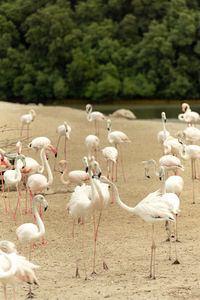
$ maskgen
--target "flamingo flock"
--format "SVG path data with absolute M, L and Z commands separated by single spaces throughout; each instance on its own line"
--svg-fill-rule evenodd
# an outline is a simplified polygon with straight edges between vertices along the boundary
M 99 274 L 97 259 L 100 254 L 103 270 L 108 272 L 109 268 L 105 258 L 101 229 L 104 218 L 104 212 L 112 203 L 129 213 L 133 213 L 152 226 L 152 233 L 149 277 L 156 280 L 156 256 L 158 245 L 155 238 L 156 236 L 155 227 L 164 222 L 168 235 L 167 239 L 170 243 L 169 257 L 171 261 L 171 247 L 173 243 L 175 250 L 173 265 L 182 263 L 178 256 L 178 245 L 180 232 L 178 226 L 178 218 L 181 213 L 181 197 L 184 192 L 185 185 L 182 176 L 177 174 L 179 170 L 184 173 L 186 169 L 185 164 L 187 160 L 191 161 L 193 205 L 196 201 L 195 180 L 200 178 L 198 163 L 200 156 L 200 146 L 196 144 L 200 139 L 200 130 L 195 127 L 199 119 L 198 113 L 192 112 L 188 104 L 184 103 L 182 108 L 183 113 L 178 116 L 179 120 L 186 122 L 186 128 L 172 135 L 167 128 L 167 117 L 164 111 L 161 115 L 162 130 L 157 133 L 157 140 L 163 152 L 160 157 L 148 157 L 145 163 L 145 176 L 151 180 L 151 166 L 153 166 L 153 173 L 162 182 L 159 189 L 151 189 L 147 195 L 143 194 L 139 202 L 135 205 L 126 205 L 126 199 L 121 198 L 122 188 L 129 179 L 124 175 L 127 168 L 128 156 L 122 154 L 122 146 L 124 154 L 130 148 L 134 151 L 131 140 L 125 132 L 117 129 L 112 131 L 111 123 L 117 127 L 113 119 L 108 118 L 100 112 L 94 111 L 90 103 L 86 107 L 86 120 L 95 124 L 95 134 L 89 132 L 82 141 L 84 150 L 80 159 L 80 169 L 73 169 L 71 163 L 71 157 L 76 154 L 67 150 L 67 143 L 74 143 L 70 136 L 73 132 L 73 128 L 66 120 L 54 130 L 55 135 L 54 140 L 58 136 L 57 144 L 55 148 L 48 136 L 30 137 L 29 126 L 35 119 L 37 113 L 32 109 L 26 114 L 22 115 L 20 119 L 21 125 L 19 136 L 16 140 L 17 153 L 7 153 L 5 149 L 0 149 L 0 168 L 2 183 L 2 198 L 4 206 L 4 215 L 12 215 L 13 222 L 21 222 L 16 229 L 16 241 L 29 247 L 28 259 L 18 254 L 14 243 L 6 240 L 0 241 L 0 280 L 3 284 L 4 300 L 8 299 L 6 287 L 8 283 L 13 286 L 13 296 L 16 300 L 15 282 L 17 281 L 29 283 L 28 298 L 36 297 L 32 290 L 32 284 L 39 284 L 35 273 L 40 266 L 33 264 L 31 255 L 33 246 L 41 246 L 38 242 L 42 240 L 41 245 L 49 247 L 48 243 L 44 243 L 44 236 L 49 227 L 45 228 L 45 220 L 42 216 L 42 206 L 47 210 L 48 206 L 52 208 L 47 201 L 49 188 L 53 186 L 55 178 L 64 186 L 70 186 L 73 190 L 66 190 L 68 197 L 66 204 L 66 219 L 72 217 L 72 240 L 75 269 L 75 278 L 81 277 L 81 263 L 76 230 L 77 226 L 81 228 L 81 239 L 84 276 L 85 281 Z M 88 253 L 86 252 L 88 223 L 92 218 L 93 230 L 93 252 L 91 273 L 88 272 Z M 27 128 L 26 141 L 29 149 L 28 156 L 24 153 L 21 141 L 25 124 Z M 9 188 L 15 189 L 16 199 L 14 214 L 12 214 L 13 203 L 10 203 Z M 64 139 L 64 151 L 60 151 L 59 146 L 62 135 Z M 32 222 L 24 222 L 24 218 L 33 217 Z M 105 125 L 104 132 L 99 127 L 100 122 Z M 118 172 L 118 164 L 120 160 L 122 173 Z M 38 155 L 39 162 L 31 155 Z M 20 209 L 20 220 L 17 216 L 18 209 Z M 102 145 L 103 136 L 107 144 Z M 130 182 L 130 189 L 134 186 L 134 182 Z M 136 196 L 133 189 L 132 197 Z M 174 229 L 171 229 L 171 224 L 174 224 Z M 55 157 L 52 161 L 52 152 Z M 5 193 L 5 187 L 9 192 Z M 30 201 L 27 199 L 30 193 Z M 37 203 L 41 205 L 37 209 Z M 146 150 L 148 156 L 148 146 Z M 15 162 L 12 166 L 11 161 Z

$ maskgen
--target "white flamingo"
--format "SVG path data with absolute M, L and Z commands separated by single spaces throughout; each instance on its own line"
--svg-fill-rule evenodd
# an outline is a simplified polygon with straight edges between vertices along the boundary
M 4 214 L 8 214 L 7 203 L 6 205 L 5 196 L 5 189 L 4 184 L 3 173 L 11 167 L 11 165 L 9 161 L 4 155 L 1 151 L 5 152 L 1 149 L 0 150 L 0 167 L 1 183 L 2 197 L 4 204 Z
M 58 148 L 60 141 L 60 140 L 63 135 L 65 139 L 64 146 L 64 160 L 66 160 L 66 144 L 67 140 L 71 139 L 70 138 L 71 128 L 67 123 L 68 122 L 64 121 L 64 124 L 57 127 L 56 132 L 59 135 L 57 144 L 56 149 L 58 152 Z M 54 171 L 56 170 L 56 158 L 55 156 Z
M 177 138 L 180 139 L 181 139 L 188 144 L 194 144 L 198 142 L 199 140 L 200 142 L 200 130 L 197 128 L 193 126 L 190 126 L 186 128 L 182 131 L 178 131 L 176 134 Z
M 178 138 L 175 138 L 171 136 L 170 136 L 164 141 L 163 145 L 164 149 L 164 153 L 165 155 L 172 154 L 173 156 L 177 156 L 179 155 L 180 147 L 181 147 L 179 142 Z
M 123 175 L 124 179 L 124 181 L 126 181 L 125 177 L 123 161 L 122 150 L 120 145 L 122 144 L 120 143 L 131 142 L 127 135 L 124 133 L 120 131 L 112 131 L 111 128 L 111 121 L 109 118 L 107 121 L 108 138 L 108 142 L 115 145 L 114 146 L 116 147 L 116 150 L 119 144 L 120 153 L 120 157 L 122 168 Z M 118 161 L 117 159 L 116 168 L 116 182 L 117 180 L 117 169 Z
M 185 160 L 191 160 L 192 180 L 193 184 L 193 204 L 195 204 L 195 186 L 196 172 L 195 163 L 200 157 L 200 146 L 196 145 L 186 145 L 182 142 L 180 141 L 181 148 L 180 149 L 180 156 Z M 198 177 L 200 178 L 200 176 L 198 173 Z
M 17 190 L 18 196 L 18 198 L 17 203 L 21 204 L 20 201 L 20 195 L 19 191 L 18 186 L 22 178 L 21 172 L 20 170 L 24 168 L 26 164 L 25 163 L 25 156 L 21 154 L 17 155 L 19 156 L 16 156 L 14 165 L 15 169 L 13 170 L 6 170 L 4 173 L 3 177 L 5 184 L 6 185 L 8 189 L 8 193 L 9 193 L 9 189 L 11 186 L 15 186 Z M 21 214 L 22 216 L 22 211 Z M 5 212 L 6 214 L 6 211 Z
M 37 209 L 36 204 L 38 202 L 44 206 L 44 210 L 46 211 L 48 207 L 48 204 L 46 200 L 43 195 L 39 194 L 37 195 L 35 195 L 33 199 L 33 213 L 34 213 L 37 224 L 38 225 L 36 225 L 32 223 L 25 223 L 19 226 L 16 230 L 16 234 L 19 241 L 25 242 L 29 243 L 29 262 L 31 258 L 31 253 L 32 243 L 36 241 L 42 237 L 43 238 L 45 233 L 45 229 L 44 224 L 39 214 Z
M 29 140 L 29 127 L 30 123 L 34 121 L 36 116 L 35 110 L 33 109 L 29 110 L 29 113 L 27 114 L 22 115 L 20 119 L 21 123 L 22 123 L 20 133 L 20 138 L 22 138 L 22 136 L 24 125 L 28 126 L 27 127 L 27 140 Z
M 83 183 L 88 181 L 90 178 L 89 174 L 85 171 L 81 170 L 74 170 L 69 172 L 68 174 L 68 178 L 66 181 L 65 178 L 64 178 L 67 172 L 68 168 L 67 169 L 67 164 L 66 160 L 61 160 L 59 163 L 59 169 L 64 167 L 64 171 L 60 171 L 61 175 L 62 174 L 60 178 L 62 183 L 67 186 L 70 184 L 82 185 Z M 86 171 L 88 168 L 88 162 L 87 157 L 85 157 L 84 156 L 83 161 Z
M 161 114 L 161 118 L 163 130 L 158 132 L 157 137 L 157 139 L 161 146 L 167 138 L 167 137 L 171 136 L 170 135 L 169 131 L 166 130 L 166 128 L 165 124 L 167 120 L 165 112 L 162 112 Z
M 35 273 L 34 269 L 40 268 L 39 267 L 39 266 L 34 264 L 29 261 L 24 257 L 18 254 L 16 249 L 15 244 L 9 241 L 3 240 L 4 241 L 0 241 L 0 251 L 2 251 L 6 254 L 8 258 L 10 257 L 13 263 L 13 268 L 15 269 L 12 275 L 7 278 L 5 278 L 1 281 L 3 281 L 4 289 L 4 295 L 5 299 L 7 299 L 6 286 L 9 282 L 13 287 L 13 294 L 14 300 L 16 300 L 16 295 L 15 286 L 17 282 L 27 282 L 30 286 L 30 284 L 34 284 L 38 285 L 38 282 Z M 33 298 L 34 294 L 29 292 L 31 291 L 29 289 L 28 298 Z M 2 261 L 2 258 L 0 258 L 0 261 L 5 264 L 5 268 L 7 264 L 6 260 Z M 1 262 L 0 265 L 2 266 Z M 9 268 L 9 266 L 6 267 Z
M 98 136 L 99 136 L 99 121 L 102 121 L 106 120 L 105 115 L 100 112 L 96 111 L 92 111 L 93 109 L 91 104 L 87 104 L 86 106 L 87 120 L 90 122 L 94 121 L 95 125 L 95 135 Z
M 178 115 L 178 119 L 182 121 L 185 121 L 189 127 L 189 125 L 192 125 L 190 126 L 195 125 L 196 122 L 199 121 L 200 118 L 199 113 L 191 111 L 189 104 L 186 103 L 182 103 L 182 109 L 183 113 Z
M 171 211 L 169 199 L 166 198 L 166 200 L 162 202 L 162 197 L 164 197 L 159 194 L 159 192 L 155 192 L 150 194 L 144 199 L 140 202 L 134 207 L 130 207 L 126 205 L 126 204 L 122 202 L 119 196 L 118 190 L 115 184 L 109 180 L 104 176 L 101 176 L 100 180 L 114 187 L 115 199 L 116 201 L 121 207 L 129 212 L 135 213 L 137 215 L 147 222 L 147 223 L 152 224 L 152 244 L 151 248 L 150 271 L 150 278 L 155 279 L 155 250 L 156 248 L 155 239 L 154 224 L 159 223 L 159 222 L 168 220 L 171 221 L 175 221 L 174 217 Z M 170 195 L 176 196 L 177 195 L 171 193 Z
M 85 144 L 87 148 L 88 152 L 88 157 L 91 158 L 94 154 L 96 160 L 97 158 L 97 153 L 99 149 L 100 140 L 99 139 L 96 135 L 88 135 L 85 139 Z

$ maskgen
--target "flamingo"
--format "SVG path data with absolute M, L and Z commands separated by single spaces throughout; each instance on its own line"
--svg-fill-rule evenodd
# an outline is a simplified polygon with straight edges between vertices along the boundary
M 61 176 L 60 178 L 62 183 L 65 185 L 68 185 L 73 183 L 77 185 L 81 185 L 85 182 L 89 180 L 90 178 L 89 174 L 85 171 L 81 170 L 74 170 L 68 173 L 68 178 L 67 182 L 64 178 L 64 177 L 67 172 L 67 164 L 66 160 L 62 160 L 59 162 L 59 166 L 62 167 L 64 166 L 64 171 L 60 171 L 62 175 Z M 85 157 L 84 156 L 83 161 L 86 171 L 88 168 L 88 164 L 87 157 Z
M 46 137 L 38 137 L 34 139 L 29 143 L 28 147 L 33 149 L 33 150 L 37 152 L 40 149 L 45 146 L 46 147 L 48 147 L 54 154 L 56 158 L 57 156 L 57 151 L 52 145 L 50 139 L 49 139 Z
M 58 133 L 58 135 L 59 135 L 57 144 L 56 149 L 58 152 L 58 148 L 60 141 L 61 137 L 64 136 L 65 140 L 64 149 L 64 160 L 66 160 L 66 141 L 70 139 L 71 127 L 66 123 L 68 122 L 64 121 L 64 124 L 57 127 L 56 133 Z M 54 171 L 56 171 L 56 159 L 55 157 Z
M 101 112 L 96 111 L 92 111 L 93 109 L 91 104 L 87 104 L 86 106 L 87 120 L 91 122 L 94 121 L 95 125 L 95 135 L 98 136 L 99 136 L 99 121 L 103 121 L 107 119 L 105 117 Z
M 163 180 L 162 193 L 163 196 L 166 193 L 173 193 L 177 195 L 179 198 L 184 186 L 184 182 L 181 176 L 175 175 L 177 176 L 171 176 L 166 179 L 166 170 L 164 166 L 160 166 L 159 171 L 158 173 L 154 168 L 154 172 L 156 176 L 160 178 L 160 180 Z M 175 213 L 176 219 L 176 230 L 175 228 L 176 234 L 175 233 L 176 238 L 176 241 L 180 241 L 178 239 L 178 218 L 179 206 L 179 202 L 178 205 L 174 208 L 173 213 Z M 146 170 L 145 174 L 147 178 L 150 178 L 149 174 L 148 176 L 148 171 Z M 169 232 L 168 224 L 168 221 L 166 221 L 166 228 Z M 166 241 L 170 241 L 170 237 L 168 234 L 168 240 Z M 175 205 L 177 202 L 175 198 L 175 200 Z
M 99 149 L 100 140 L 99 139 L 96 135 L 88 135 L 85 139 L 85 144 L 88 150 L 88 156 L 90 159 L 93 154 L 94 154 L 96 159 L 97 159 L 97 152 Z
M 190 124 L 191 126 L 195 125 L 195 124 L 200 118 L 199 113 L 191 111 L 189 104 L 186 103 L 182 103 L 182 109 L 183 113 L 178 115 L 178 119 L 182 121 L 185 121 L 189 127 Z
M 167 172 L 171 170 L 176 172 L 177 169 L 182 169 L 180 170 L 184 171 L 184 167 L 182 166 L 180 161 L 179 158 L 176 157 L 172 155 L 163 155 L 159 160 L 159 165 L 165 167 L 165 169 Z M 144 161 L 145 165 L 145 174 L 147 174 L 151 163 L 152 164 L 154 165 L 154 172 L 156 173 L 157 164 L 155 160 L 153 159 L 152 159 L 148 161 Z M 157 176 L 159 176 L 158 174 Z M 148 175 L 147 176 L 148 178 Z
M 163 130 L 158 132 L 157 137 L 158 142 L 162 145 L 167 138 L 167 137 L 171 136 L 170 135 L 169 131 L 166 130 L 166 128 L 165 124 L 167 119 L 166 120 L 166 116 L 165 112 L 162 112 L 161 115 L 162 124 Z
M 191 127 L 188 127 L 182 131 L 178 131 L 176 134 L 176 135 L 178 139 L 182 139 L 188 144 L 194 144 L 199 141 L 200 141 L 200 130 L 197 128 L 193 126 L 189 126 Z
M 17 202 L 20 203 L 20 194 L 18 190 L 18 185 L 20 182 L 22 178 L 22 176 L 20 170 L 24 168 L 25 166 L 25 156 L 21 154 L 20 153 L 17 157 L 16 155 L 14 166 L 15 166 L 15 170 L 6 170 L 4 173 L 3 178 L 5 183 L 8 188 L 8 194 L 9 192 L 9 187 L 13 186 L 17 186 L 16 187 L 18 194 L 18 198 Z M 9 212 L 5 210 L 5 213 L 7 213 Z M 5 195 L 4 196 L 5 198 Z
M 35 273 L 34 269 L 40 268 L 39 267 L 39 266 L 34 264 L 29 261 L 24 257 L 18 254 L 14 243 L 9 241 L 3 240 L 4 241 L 0 241 L 0 249 L 1 255 L 3 252 L 4 260 L 1 256 L 0 258 L 1 264 L 0 262 L 1 267 L 3 263 L 5 269 L 9 268 L 8 263 L 6 263 L 6 259 L 11 259 L 11 263 L 12 262 L 10 267 L 13 268 L 13 271 L 9 277 L 5 277 L 1 280 L 4 286 L 4 298 L 7 299 L 6 286 L 9 282 L 13 287 L 14 300 L 16 300 L 15 283 L 20 282 L 27 282 L 29 285 L 34 283 L 34 284 L 38 285 L 38 282 Z M 32 298 L 34 294 L 29 291 L 28 296 L 28 298 Z
M 118 158 L 118 150 L 114 147 L 106 147 L 102 149 L 102 153 L 105 160 L 106 160 L 107 166 L 107 178 L 109 179 L 110 172 L 111 166 L 110 166 L 112 163 L 111 179 L 113 183 L 114 177 L 114 165 L 116 165 Z M 110 203 L 114 203 L 114 198 L 113 189 L 112 191 L 112 202 Z
M 29 262 L 31 258 L 31 251 L 32 243 L 36 241 L 42 237 L 43 238 L 45 233 L 45 229 L 44 224 L 39 214 L 36 205 L 37 201 L 38 202 L 44 206 L 44 211 L 46 211 L 48 207 L 48 204 L 46 200 L 43 195 L 37 194 L 33 199 L 33 210 L 37 224 L 38 225 L 36 225 L 32 223 L 25 223 L 19 226 L 16 230 L 17 239 L 20 241 L 29 243 Z M 31 288 L 29 292 L 31 296 Z M 35 245 L 37 244 L 32 244 Z
M 200 146 L 196 145 L 185 145 L 183 142 L 179 141 L 181 146 L 180 151 L 180 156 L 185 160 L 191 160 L 192 180 L 193 184 L 193 202 L 191 203 L 195 204 L 195 196 L 194 181 L 196 177 L 195 170 L 195 164 L 196 160 L 200 158 Z M 199 179 L 200 179 L 200 175 L 198 174 Z
M 180 145 L 178 138 L 175 138 L 171 136 L 170 136 L 168 137 L 167 137 L 163 144 L 164 149 L 164 153 L 165 155 L 169 154 L 173 154 L 171 155 L 175 156 L 179 155 Z
M 82 246 L 84 252 L 84 243 L 85 221 L 85 216 L 91 213 L 94 214 L 94 210 L 102 210 L 103 206 L 102 199 L 102 195 L 105 196 L 105 202 L 108 195 L 108 186 L 102 183 L 99 192 L 99 185 L 101 183 L 96 180 L 98 179 L 93 178 L 92 171 L 93 169 L 97 173 L 100 178 L 101 173 L 99 165 L 95 160 L 91 160 L 89 166 L 89 172 L 90 176 L 91 186 L 85 185 L 77 186 L 71 196 L 70 200 L 67 205 L 68 212 L 74 219 L 73 223 L 72 236 L 75 248 L 74 232 L 75 220 L 82 218 L 83 229 L 82 238 Z M 94 251 L 93 270 L 92 274 L 96 274 L 95 269 L 96 250 L 97 236 L 99 226 L 101 217 L 99 215 L 99 219 L 97 227 L 96 227 L 94 218 Z M 80 277 L 79 272 L 78 261 L 76 258 L 76 277 Z M 87 279 L 87 276 L 85 260 L 85 254 L 84 257 L 84 261 L 85 279 Z M 103 261 L 103 268 L 106 269 L 108 268 L 104 260 Z
M 39 173 L 43 173 L 44 171 L 44 164 L 43 159 L 40 152 L 41 165 L 34 159 L 31 157 L 26 156 L 25 159 L 25 166 L 22 170 L 21 168 L 21 172 L 23 176 L 22 182 L 19 190 L 20 194 L 24 183 L 25 182 L 26 199 L 25 210 L 25 214 L 27 214 L 27 189 L 28 191 L 27 182 L 27 177 L 31 175 L 32 174 Z M 19 140 L 16 145 L 17 147 L 17 155 L 21 153 L 22 149 L 22 144 Z M 14 216 L 14 220 L 16 217 L 16 215 L 18 207 L 17 205 Z
M 30 109 L 32 110 L 29 110 L 28 114 L 25 114 L 21 116 L 20 120 L 22 124 L 20 132 L 20 138 L 22 138 L 22 136 L 24 125 L 28 126 L 27 127 L 27 140 L 29 140 L 29 127 L 30 123 L 34 121 L 36 116 L 35 110 L 34 109 Z
M 155 279 L 155 252 L 156 248 L 155 239 L 154 224 L 167 220 L 171 221 L 175 221 L 174 217 L 171 211 L 170 205 L 171 205 L 170 201 L 170 197 L 177 196 L 174 194 L 164 194 L 169 196 L 165 197 L 165 201 L 162 201 L 162 197 L 158 191 L 151 193 L 134 207 L 130 207 L 121 201 L 116 185 L 105 177 L 106 176 L 101 176 L 100 180 L 110 185 L 114 188 L 115 198 L 117 203 L 124 209 L 130 212 L 134 213 L 140 217 L 148 223 L 152 225 L 152 244 L 151 248 L 150 271 L 150 278 Z
M 107 121 L 108 138 L 108 142 L 115 145 L 116 149 L 118 148 L 116 147 L 122 143 L 127 142 L 131 142 L 127 135 L 124 133 L 120 131 L 112 131 L 111 128 L 111 121 L 109 118 Z M 125 176 L 123 162 L 122 150 L 120 146 L 120 156 L 124 181 L 126 181 Z M 117 180 L 117 169 L 118 161 L 117 159 L 116 168 L 116 182 Z
M 9 161 L 4 155 L 4 154 L 1 153 L 0 156 L 0 170 L 1 178 L 2 194 L 2 198 L 4 202 L 4 213 L 7 214 L 8 212 L 8 211 L 5 199 L 5 192 L 4 185 L 3 172 L 9 168 L 10 168 L 11 165 Z

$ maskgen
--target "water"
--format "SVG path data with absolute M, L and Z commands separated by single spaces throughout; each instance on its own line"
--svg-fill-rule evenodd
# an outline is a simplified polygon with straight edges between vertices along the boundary
M 161 112 L 165 112 L 168 119 L 172 119 L 176 120 L 177 119 L 179 114 L 182 113 L 181 107 L 181 103 L 175 104 L 171 104 L 167 103 L 165 104 L 135 104 L 121 105 L 123 104 L 115 105 L 108 105 L 94 104 L 93 107 L 93 111 L 99 111 L 105 114 L 106 115 L 108 115 L 121 108 L 131 110 L 135 115 L 137 119 L 160 119 L 161 117 Z M 198 103 L 190 104 L 192 111 L 197 111 L 200 115 L 200 102 Z M 70 105 L 68 106 L 76 108 L 78 109 L 85 110 L 85 105 Z

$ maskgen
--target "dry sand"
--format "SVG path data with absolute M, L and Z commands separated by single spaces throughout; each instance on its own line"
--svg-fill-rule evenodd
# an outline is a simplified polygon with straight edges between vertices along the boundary
M 181 202 L 181 211 L 179 221 L 179 238 L 181 242 L 177 246 L 180 265 L 173 265 L 168 259 L 169 243 L 165 242 L 166 238 L 164 223 L 158 224 L 156 228 L 156 280 L 148 279 L 151 244 L 151 227 L 138 217 L 121 209 L 117 204 L 110 204 L 104 211 L 99 233 L 99 238 L 104 248 L 105 259 L 109 267 L 108 271 L 103 270 L 101 258 L 98 250 L 97 266 L 96 270 L 98 274 L 94 277 L 90 276 L 92 269 L 93 243 L 93 225 L 91 217 L 86 219 L 86 234 L 85 249 L 89 281 L 84 281 L 83 256 L 81 248 L 81 235 L 82 226 L 76 226 L 77 248 L 76 252 L 79 258 L 80 272 L 80 279 L 75 278 L 75 253 L 71 239 L 72 219 L 65 208 L 70 198 L 74 186 L 68 187 L 61 185 L 60 174 L 54 172 L 53 194 L 45 195 L 50 207 L 43 215 L 48 245 L 34 248 L 32 254 L 32 261 L 41 267 L 36 271 L 40 285 L 33 288 L 35 299 L 49 300 L 102 299 L 186 299 L 200 299 L 200 287 L 199 218 L 200 206 L 199 185 L 196 181 L 196 191 L 197 199 L 196 204 L 192 206 L 192 185 L 190 167 L 190 161 L 183 162 L 186 171 L 180 173 L 185 183 L 184 190 L 180 198 Z M 56 128 L 66 120 L 72 128 L 70 140 L 67 144 L 67 159 L 70 170 L 83 168 L 82 159 L 87 153 L 84 141 L 87 134 L 94 134 L 94 124 L 87 121 L 85 112 L 65 107 L 52 107 L 12 104 L 0 102 L 1 116 L 0 126 L 7 124 L 7 128 L 12 130 L 1 133 L 0 147 L 9 152 L 15 151 L 15 147 L 9 145 L 11 141 L 14 145 L 19 138 L 20 120 L 21 115 L 28 112 L 29 108 L 34 108 L 37 114 L 35 121 L 30 125 L 31 137 L 44 136 L 49 137 L 54 146 L 57 142 Z M 153 177 L 149 179 L 145 178 L 142 161 L 154 158 L 157 162 L 162 153 L 156 138 L 158 132 L 161 128 L 161 122 L 154 120 L 136 120 L 132 121 L 112 118 L 112 130 L 120 130 L 126 133 L 133 142 L 123 145 L 123 151 L 127 182 L 124 183 L 120 167 L 117 185 L 121 199 L 130 206 L 134 206 L 149 193 L 159 188 L 160 184 L 159 180 Z M 27 256 L 28 247 L 17 241 L 15 231 L 21 223 L 34 221 L 32 215 L 24 215 L 22 221 L 18 213 L 16 222 L 12 218 L 12 212 L 8 215 L 3 215 L 3 202 L 0 202 L 1 222 L 0 238 L 15 242 L 20 254 Z M 100 130 L 101 149 L 108 146 L 106 124 L 102 122 Z M 173 135 L 177 130 L 185 128 L 185 124 L 178 122 L 167 122 L 167 128 Z M 17 289 L 17 299 L 25 299 L 28 289 L 26 284 L 18 284 Z M 15 206 L 17 195 L 15 191 L 9 194 L 12 210 Z M 98 160 L 105 175 L 106 173 L 106 165 L 99 151 Z M 58 156 L 58 160 L 63 158 L 63 149 L 64 141 L 61 141 Z M 49 162 L 52 168 L 54 161 L 53 154 L 49 154 Z M 27 154 L 27 141 L 23 140 L 24 154 Z M 28 152 L 35 158 L 39 161 L 39 153 Z M 12 289 L 8 288 L 8 299 L 12 299 Z M 0 289 L 0 299 L 3 299 L 3 290 Z M 24 206 L 25 192 L 23 191 L 22 195 Z

